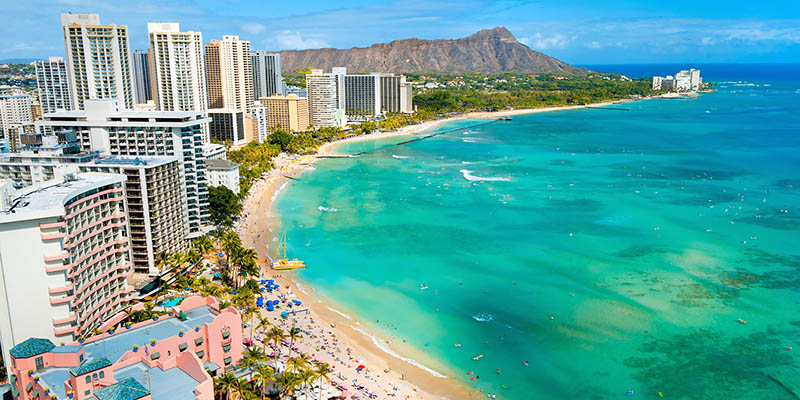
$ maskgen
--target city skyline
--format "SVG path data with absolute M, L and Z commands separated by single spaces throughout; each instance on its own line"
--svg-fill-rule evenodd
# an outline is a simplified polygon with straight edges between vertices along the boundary
M 236 1 L 223 7 L 213 2 L 190 3 L 185 1 L 176 1 L 165 4 L 149 1 L 140 2 L 133 6 L 118 4 L 95 4 L 81 0 L 65 0 L 57 2 L 37 1 L 30 4 L 8 4 L 7 14 L 11 15 L 0 43 L 0 59 L 21 58 L 45 59 L 49 56 L 60 56 L 63 51 L 52 24 L 61 12 L 99 13 L 110 23 L 129 26 L 131 49 L 147 48 L 147 22 L 160 21 L 180 22 L 188 30 L 203 32 L 206 39 L 238 34 L 242 40 L 250 40 L 252 50 L 283 50 L 326 47 L 349 48 L 413 37 L 425 39 L 445 39 L 466 36 L 478 30 L 504 25 L 522 42 L 534 49 L 574 64 L 611 63 L 713 62 L 791 62 L 800 59 L 800 22 L 795 18 L 785 18 L 800 11 L 798 3 L 782 1 L 772 7 L 762 7 L 756 4 L 743 4 L 731 7 L 718 1 L 695 4 L 689 1 L 672 2 L 669 7 L 648 5 L 644 2 L 617 0 L 598 5 L 583 1 L 567 4 L 522 1 L 410 2 L 378 2 L 352 1 L 345 5 L 314 2 L 299 4 L 262 4 L 250 1 Z

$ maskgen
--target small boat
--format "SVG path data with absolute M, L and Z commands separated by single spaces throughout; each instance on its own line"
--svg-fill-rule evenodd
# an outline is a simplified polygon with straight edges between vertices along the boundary
M 423 284 L 420 285 L 420 290 L 425 290 L 429 288 L 429 287 Z
M 274 260 L 271 264 L 272 270 L 284 270 L 301 269 L 306 267 L 303 261 L 295 259 L 289 260 L 286 254 L 287 250 L 287 245 L 286 232 L 284 232 L 284 236 L 276 252 Z M 283 248 L 283 258 L 279 258 L 280 256 L 280 251 L 281 245 Z
M 476 361 L 482 358 L 483 356 L 483 354 L 479 354 L 481 355 L 478 355 L 472 358 L 472 359 Z

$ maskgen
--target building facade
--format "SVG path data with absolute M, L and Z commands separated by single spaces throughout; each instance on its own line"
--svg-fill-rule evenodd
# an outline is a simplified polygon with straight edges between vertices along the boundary
M 137 104 L 144 104 L 153 99 L 151 89 L 152 84 L 151 79 L 149 61 L 149 53 L 145 50 L 135 50 L 132 55 L 133 61 L 133 74 L 134 80 L 135 102 Z
M 134 99 L 128 31 L 126 26 L 110 25 L 101 25 L 99 14 L 61 14 L 62 29 L 65 46 L 66 61 L 73 109 L 83 109 L 85 100 L 92 99 L 116 99 L 127 109 L 133 108 Z
M 134 272 L 154 275 L 159 272 L 155 260 L 155 254 L 162 252 L 172 253 L 184 251 L 188 248 L 184 227 L 188 224 L 182 212 L 182 198 L 179 159 L 175 157 L 163 157 L 153 156 L 137 157 L 125 156 L 103 157 L 97 152 L 73 152 L 70 145 L 58 144 L 55 137 L 45 137 L 43 145 L 25 147 L 18 153 L 0 155 L 0 178 L 11 182 L 16 189 L 42 184 L 56 178 L 65 168 L 74 167 L 83 172 L 111 173 L 127 176 L 124 187 L 127 201 Z
M 225 146 L 220 144 L 212 144 L 214 143 L 202 146 L 202 150 L 203 158 L 206 160 L 223 159 L 227 159 L 227 151 Z
M 241 40 L 237 36 L 225 35 L 222 40 L 212 40 L 210 44 L 206 45 L 206 54 L 205 58 L 208 84 L 210 108 L 221 108 L 241 110 L 246 112 L 253 104 L 253 76 L 250 53 L 250 42 Z
M 9 144 L 13 151 L 18 143 L 18 136 L 24 125 L 29 124 L 33 121 L 31 110 L 32 101 L 30 95 L 16 94 L 18 95 L 0 95 L 0 133 L 9 140 Z
M 240 193 L 239 182 L 239 169 L 240 165 L 226 160 L 209 160 L 207 163 L 207 167 L 209 178 L 209 186 L 224 186 L 238 195 Z
M 344 91 L 345 109 L 349 119 L 357 119 L 368 117 L 374 117 L 381 114 L 381 79 L 379 74 L 372 74 L 368 75 L 345 75 L 344 80 Z
M 269 133 L 269 112 L 266 106 L 262 105 L 260 101 L 255 101 L 253 107 L 250 108 L 249 112 L 250 120 L 252 127 L 254 139 L 260 142 L 265 142 Z
M 4 350 L 10 349 L 29 337 L 45 338 L 56 343 L 71 342 L 101 324 L 104 316 L 112 315 L 122 310 L 131 299 L 127 278 L 132 274 L 128 223 L 124 190 L 124 176 L 116 174 L 72 173 L 66 170 L 64 175 L 43 184 L 27 188 L 15 193 L 9 207 L 0 213 L 0 300 L 0 338 Z
M 309 114 L 308 99 L 298 97 L 293 94 L 286 96 L 272 96 L 259 99 L 260 103 L 266 107 L 268 115 L 268 122 L 270 130 L 274 130 L 280 128 L 289 132 L 299 132 L 306 131 L 310 127 Z
M 59 110 L 72 110 L 72 105 L 71 94 L 67 69 L 67 66 L 62 57 L 51 57 L 46 61 L 37 61 L 35 64 L 37 83 L 37 87 L 39 94 L 39 102 L 43 113 L 50 113 Z
M 205 117 L 201 111 L 120 111 L 117 102 L 110 100 L 92 100 L 87 102 L 86 111 L 78 110 L 59 112 L 45 115 L 43 120 L 35 122 L 37 127 L 52 129 L 53 133 L 74 132 L 81 151 L 97 151 L 104 155 L 123 156 L 175 156 L 180 158 L 181 189 L 185 194 L 183 209 L 188 221 L 187 237 L 191 238 L 201 235 L 208 219 L 208 196 L 203 153 L 202 126 L 210 123 L 210 118 Z
M 148 30 L 150 41 L 149 59 L 151 71 L 152 95 L 158 110 L 163 111 L 205 111 L 208 107 L 207 91 L 203 58 L 202 34 L 198 32 L 181 32 L 179 23 L 148 23 Z M 208 143 L 207 128 L 203 127 L 203 141 Z
M 306 76 L 306 89 L 308 93 L 309 111 L 309 123 L 315 127 L 343 127 L 346 123 L 346 119 L 344 115 L 344 109 L 340 108 L 339 83 L 338 74 L 332 74 L 324 73 L 318 69 L 312 69 L 310 73 Z
M 54 400 L 136 400 L 171 399 L 214 400 L 213 374 L 218 376 L 231 371 L 242 360 L 243 347 L 242 316 L 234 307 L 222 309 L 216 299 L 193 296 L 183 300 L 180 305 L 169 309 L 171 315 L 130 325 L 114 326 L 119 321 L 104 326 L 105 333 L 61 346 L 48 338 L 30 337 L 10 348 L 7 363 L 13 400 L 40 400 L 44 398 Z M 144 305 L 138 304 L 132 308 L 139 311 Z
M 282 76 L 280 60 L 280 54 L 276 53 L 272 53 L 262 50 L 251 51 L 251 60 L 253 76 L 253 85 L 254 99 L 276 95 L 286 95 Z
M 209 127 L 212 140 L 230 144 L 236 146 L 246 143 L 244 114 L 241 110 L 231 109 L 209 109 L 208 116 L 211 120 Z

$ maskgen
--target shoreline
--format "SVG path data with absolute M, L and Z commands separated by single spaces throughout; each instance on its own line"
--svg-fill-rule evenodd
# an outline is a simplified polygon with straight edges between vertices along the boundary
M 294 274 L 271 270 L 268 265 L 262 265 L 262 278 L 272 278 L 306 304 L 318 305 L 310 311 L 311 321 L 327 330 L 336 332 L 336 336 L 352 350 L 352 357 L 356 357 L 365 365 L 379 365 L 384 374 L 376 384 L 380 389 L 401 382 L 411 390 L 407 392 L 403 390 L 392 392 L 405 398 L 447 398 L 451 399 L 476 398 L 485 396 L 459 380 L 446 377 L 449 371 L 442 367 L 426 365 L 410 357 L 406 353 L 421 353 L 419 349 L 409 347 L 400 352 L 387 340 L 364 329 L 364 325 L 347 310 L 337 305 L 334 299 L 325 299 L 334 302 L 328 306 L 322 302 L 323 297 Z M 508 116 L 605 106 L 633 101 L 652 99 L 658 97 L 646 97 L 572 106 L 565 106 L 483 112 L 472 112 L 404 127 L 399 130 L 351 137 L 323 144 L 314 155 L 292 157 L 282 154 L 274 160 L 275 166 L 264 179 L 259 179 L 253 186 L 249 195 L 243 203 L 243 215 L 236 230 L 242 239 L 244 245 L 255 248 L 262 259 L 268 259 L 267 249 L 273 250 L 277 227 L 281 226 L 279 215 L 273 210 L 278 196 L 291 180 L 314 168 L 313 164 L 323 156 L 336 155 L 335 149 L 342 144 L 404 136 L 412 136 L 452 121 L 472 119 L 492 119 Z M 315 347 L 305 348 L 301 342 L 298 347 L 309 354 L 315 354 Z

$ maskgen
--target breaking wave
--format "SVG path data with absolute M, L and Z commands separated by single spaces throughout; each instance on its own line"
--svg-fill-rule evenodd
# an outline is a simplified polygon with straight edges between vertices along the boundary
M 338 211 L 338 209 L 332 207 L 328 207 L 320 206 L 318 208 L 319 211 L 334 212 Z
M 464 178 L 470 181 L 510 181 L 510 177 L 483 177 L 472 175 L 470 170 L 463 169 L 458 172 L 461 172 Z
M 483 313 L 479 313 L 479 314 L 472 315 L 473 319 L 479 322 L 488 322 L 493 320 L 494 316 L 490 314 Z

